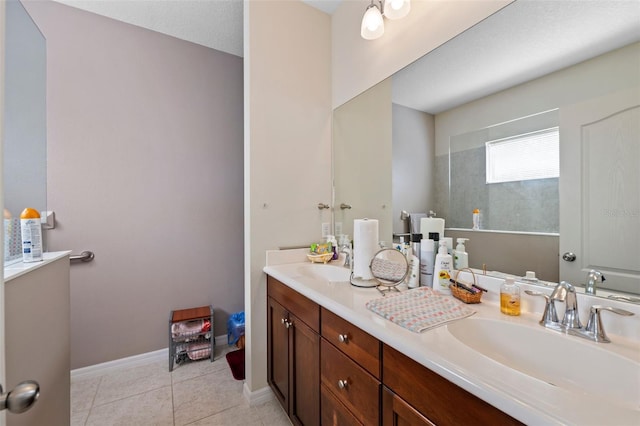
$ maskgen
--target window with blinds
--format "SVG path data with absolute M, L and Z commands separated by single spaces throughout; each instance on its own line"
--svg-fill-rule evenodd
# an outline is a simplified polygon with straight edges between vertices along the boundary
M 486 142 L 486 183 L 498 183 L 559 177 L 559 127 L 534 132 Z

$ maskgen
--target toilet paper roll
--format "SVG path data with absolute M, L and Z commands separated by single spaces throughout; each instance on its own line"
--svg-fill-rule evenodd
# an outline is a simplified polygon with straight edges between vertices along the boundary
M 374 279 L 369 266 L 373 257 L 379 249 L 378 240 L 379 242 L 379 223 L 377 219 L 354 219 L 354 234 L 353 263 L 354 267 L 353 272 L 354 277 L 369 280 Z

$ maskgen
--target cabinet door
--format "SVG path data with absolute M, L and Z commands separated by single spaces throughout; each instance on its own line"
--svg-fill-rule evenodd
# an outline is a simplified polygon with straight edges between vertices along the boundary
M 282 306 L 269 297 L 268 300 L 268 313 L 267 318 L 268 322 L 267 337 L 268 346 L 267 350 L 268 372 L 268 382 L 285 411 L 289 412 L 289 336 L 289 331 L 285 324 L 289 319 L 289 314 Z
M 327 386 L 321 384 L 321 424 L 324 426 L 363 426 L 361 422 L 334 396 Z
M 434 424 L 399 397 L 387 388 L 384 386 L 382 394 L 382 426 L 403 426 L 407 425 L 416 426 L 434 426 Z
M 318 425 L 320 420 L 320 360 L 319 335 L 297 317 L 290 314 L 289 336 L 291 348 L 290 359 L 291 363 L 290 378 L 291 382 L 290 391 L 290 416 L 294 424 L 306 425 Z

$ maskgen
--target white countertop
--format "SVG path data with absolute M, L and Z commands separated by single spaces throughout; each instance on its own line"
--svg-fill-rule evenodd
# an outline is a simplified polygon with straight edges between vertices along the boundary
M 23 262 L 17 262 L 4 267 L 4 283 L 8 282 L 20 276 L 44 266 L 70 254 L 70 251 L 61 251 L 57 252 L 47 252 L 43 254 L 43 261 L 25 263 Z
M 309 263 L 294 260 L 300 258 L 290 254 L 275 260 L 278 254 L 270 251 L 264 272 L 367 332 L 373 336 L 478 397 L 526 424 L 627 425 L 640 425 L 640 405 L 633 407 L 619 405 L 611 401 L 602 401 L 589 394 L 574 390 L 568 391 L 505 366 L 475 351 L 455 338 L 442 326 L 418 334 L 403 328 L 377 315 L 365 307 L 367 301 L 381 297 L 379 292 L 372 288 L 358 288 L 342 282 L 336 283 L 303 275 L 298 272 L 301 264 Z M 530 327 L 539 327 L 538 322 L 541 316 L 540 312 L 524 312 L 518 317 L 509 317 L 500 313 L 497 293 L 491 292 L 483 297 L 482 303 L 471 305 L 477 312 L 471 318 L 484 318 L 499 321 L 507 321 Z M 637 342 L 618 336 L 614 336 L 609 332 L 611 339 L 617 343 L 612 348 L 638 362 L 640 354 L 634 354 L 638 349 Z M 558 363 L 570 363 L 571 359 L 564 359 L 563 354 L 558 352 Z M 596 343 L 585 340 L 575 344 L 596 345 Z

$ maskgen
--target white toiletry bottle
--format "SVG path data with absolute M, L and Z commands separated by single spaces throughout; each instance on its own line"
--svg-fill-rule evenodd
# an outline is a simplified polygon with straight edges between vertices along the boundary
M 472 219 L 472 229 L 475 230 L 479 230 L 480 228 L 480 211 L 479 209 L 475 209 L 473 210 Z
M 465 243 L 469 239 L 465 238 L 457 238 L 457 245 L 453 256 L 454 260 L 454 269 L 459 270 L 464 268 L 468 268 L 468 253 L 466 252 Z
M 422 238 L 422 234 L 412 234 L 411 239 L 412 243 L 410 247 L 411 254 L 410 263 L 410 271 L 407 282 L 409 288 L 416 288 L 420 286 L 420 254 L 421 246 L 420 242 Z
M 37 262 L 43 260 L 43 250 L 41 224 L 41 217 L 37 210 L 30 208 L 25 208 L 20 215 L 22 244 L 23 262 Z
M 447 253 L 446 243 L 444 240 L 440 242 L 438 253 L 435 258 L 434 267 L 433 284 L 433 288 L 443 294 L 452 294 L 449 286 L 452 270 L 452 256 Z
M 406 279 L 407 284 L 408 288 L 415 288 L 419 287 L 420 270 L 419 272 L 420 265 L 418 257 L 414 254 L 412 249 L 413 248 L 409 247 L 406 252 L 407 260 L 409 264 L 409 272 Z
M 420 246 L 420 286 L 432 287 L 433 285 L 434 255 L 434 241 L 429 239 L 422 239 Z

